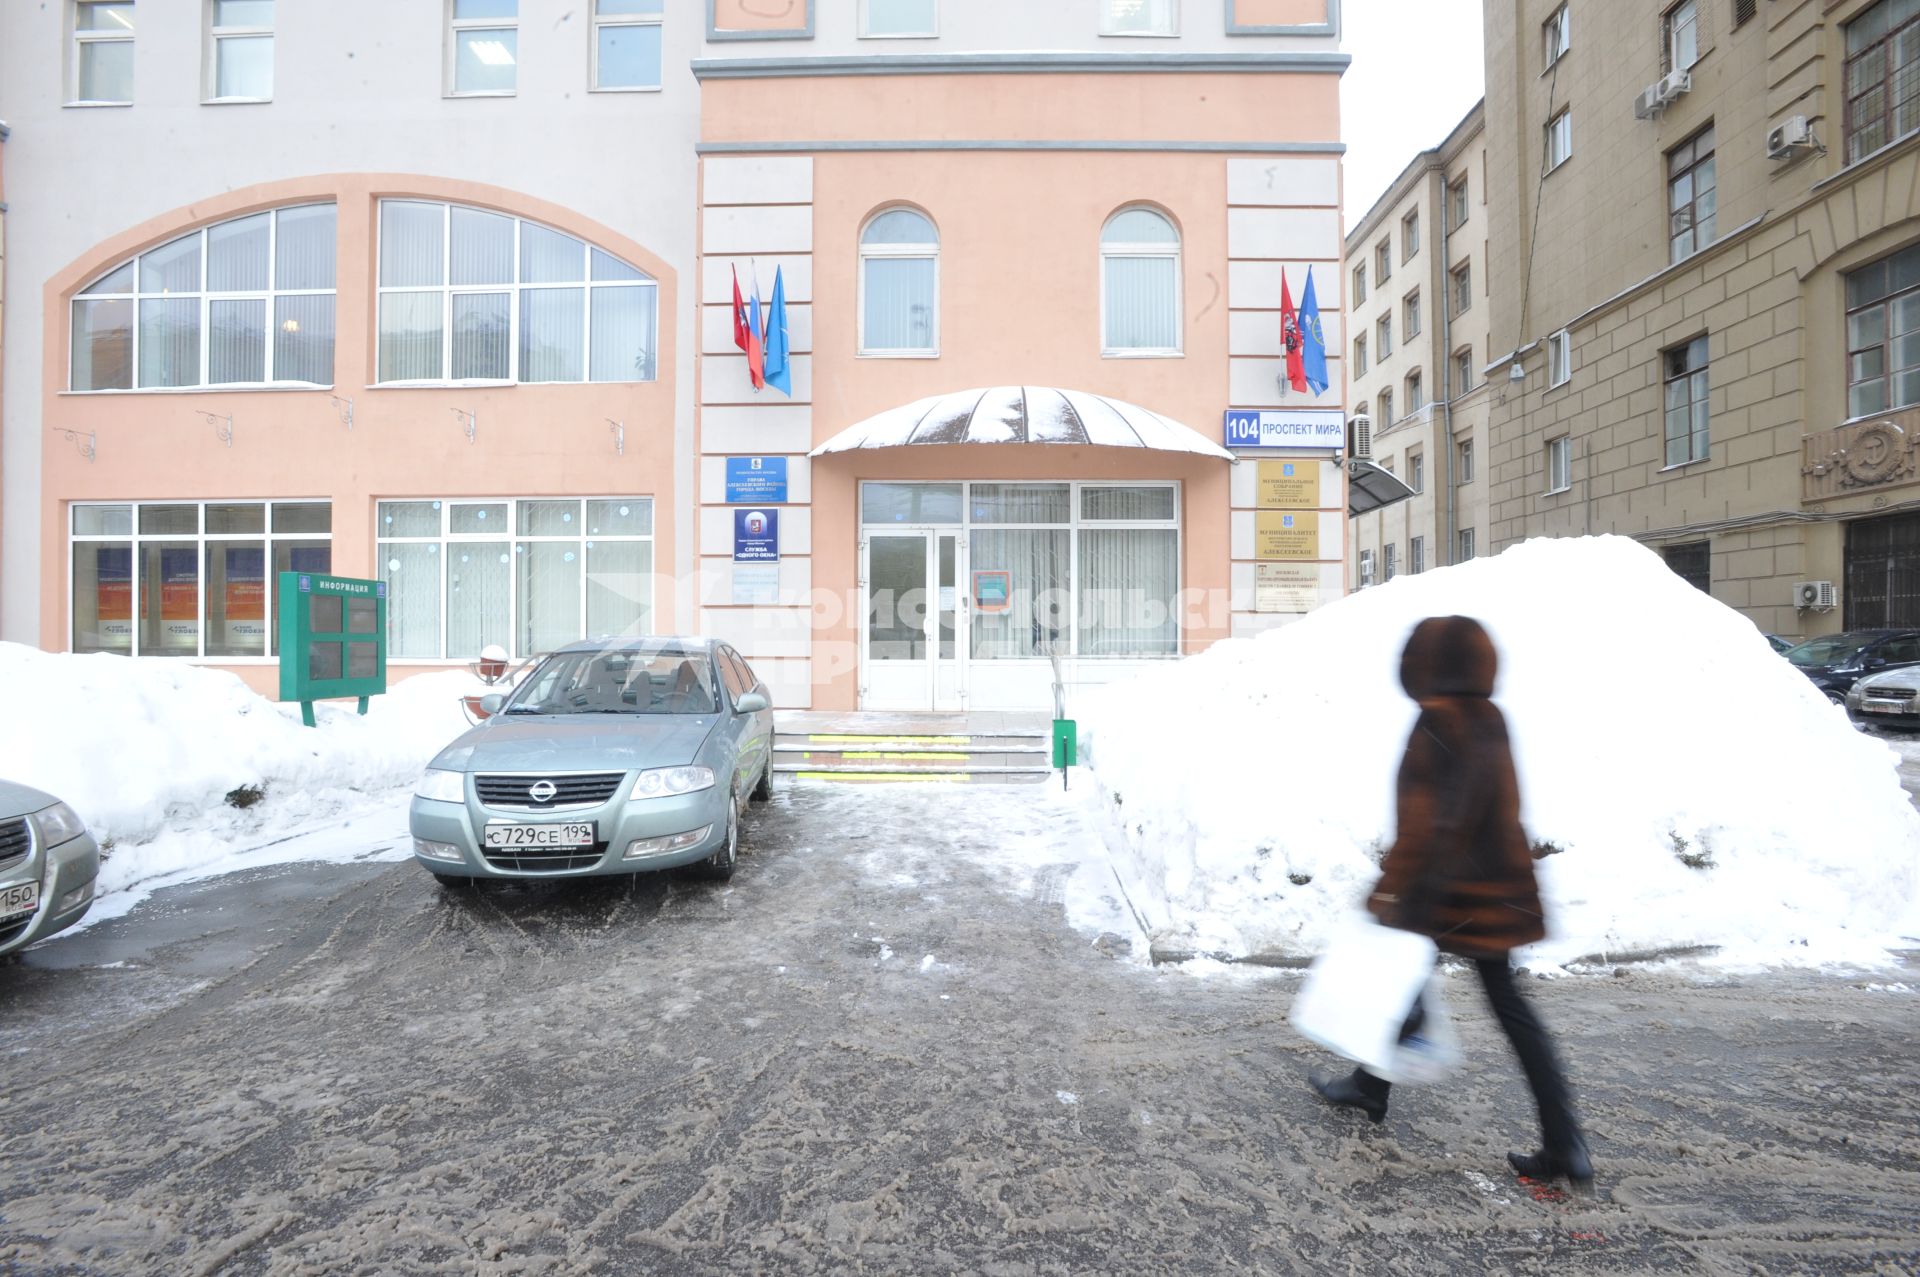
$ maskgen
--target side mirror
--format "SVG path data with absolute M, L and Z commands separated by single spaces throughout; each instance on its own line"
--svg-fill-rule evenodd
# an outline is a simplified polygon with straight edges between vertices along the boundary
M 749 691 L 738 698 L 735 708 L 737 713 L 743 714 L 756 713 L 766 710 L 770 707 L 770 703 L 766 695 L 758 691 Z
M 498 714 L 504 706 L 506 701 L 506 696 L 497 692 L 480 697 L 479 708 L 488 717 Z

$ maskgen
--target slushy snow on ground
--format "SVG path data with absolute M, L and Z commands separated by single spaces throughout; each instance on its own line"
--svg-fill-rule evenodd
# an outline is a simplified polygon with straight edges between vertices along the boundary
M 1253 639 L 1236 640 L 1083 699 L 1077 708 L 1102 828 L 1135 904 L 1160 943 L 1201 953 L 1310 955 L 1365 896 L 1393 834 L 1394 775 L 1417 709 L 1398 685 L 1398 657 L 1411 628 L 1427 615 L 1468 614 L 1488 625 L 1502 656 L 1496 700 L 1509 719 L 1529 835 L 1536 842 L 1550 937 L 1521 956 L 1537 964 L 1688 946 L 1720 946 L 1719 961 L 1781 963 L 1872 962 L 1920 931 L 1920 818 L 1898 780 L 1896 752 L 1855 728 L 1738 613 L 1684 582 L 1636 541 L 1611 537 L 1531 540 L 1495 557 L 1393 580 Z

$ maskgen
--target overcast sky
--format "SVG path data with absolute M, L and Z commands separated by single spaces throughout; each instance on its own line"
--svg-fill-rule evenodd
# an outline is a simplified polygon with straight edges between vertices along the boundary
M 1483 94 L 1482 0 L 1345 0 L 1342 6 L 1343 47 L 1354 59 L 1342 82 L 1342 125 L 1346 144 L 1344 200 L 1348 229 L 1358 222 L 1417 152 L 1437 145 Z

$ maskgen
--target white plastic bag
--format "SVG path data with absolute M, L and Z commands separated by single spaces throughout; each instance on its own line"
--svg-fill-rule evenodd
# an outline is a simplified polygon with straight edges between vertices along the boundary
M 1444 979 L 1436 969 L 1437 948 L 1429 938 L 1361 919 L 1340 928 L 1312 966 L 1290 1012 L 1290 1022 L 1303 1036 L 1332 1050 L 1390 1082 L 1432 1082 L 1445 1075 L 1458 1061 L 1457 1038 L 1444 1004 Z M 1418 1033 L 1403 1043 L 1398 1038 L 1416 999 L 1424 996 L 1425 1019 Z

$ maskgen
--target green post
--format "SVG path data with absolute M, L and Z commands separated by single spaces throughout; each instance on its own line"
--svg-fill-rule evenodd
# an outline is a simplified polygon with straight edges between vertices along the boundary
M 1052 746 L 1052 765 L 1063 772 L 1063 789 L 1067 782 L 1066 770 L 1077 765 L 1077 722 L 1070 719 L 1057 719 L 1053 721 Z

